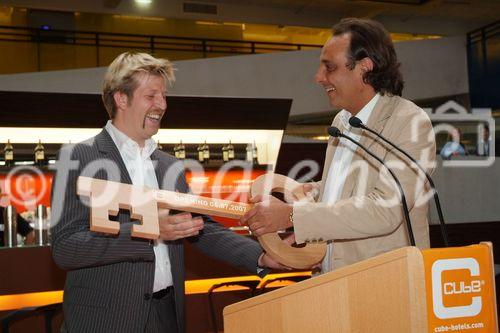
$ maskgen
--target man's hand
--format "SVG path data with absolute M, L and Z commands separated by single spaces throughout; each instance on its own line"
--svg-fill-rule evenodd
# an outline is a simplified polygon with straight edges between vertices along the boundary
M 290 214 L 293 210 L 293 206 L 282 201 L 272 196 L 261 196 L 259 195 L 249 200 L 256 205 L 242 217 L 239 222 L 240 225 L 248 225 L 252 233 L 258 236 L 268 233 L 276 232 L 280 230 L 284 230 L 292 226 L 290 219 Z
M 272 269 L 285 270 L 293 270 L 293 268 L 282 264 L 278 261 L 274 259 L 268 254 L 264 251 L 259 258 L 258 263 L 259 267 L 267 267 Z M 295 243 L 295 234 L 292 232 L 281 240 L 285 243 L 291 246 Z M 321 268 L 321 262 L 317 263 L 317 264 L 313 265 L 308 269 L 312 270 L 316 270 Z
M 264 252 L 259 258 L 258 261 L 258 266 L 261 267 L 266 267 L 271 269 L 284 270 L 292 270 L 293 268 L 284 265 L 275 260 L 268 254 Z
M 319 187 L 318 183 L 313 182 L 310 182 L 302 184 L 302 188 L 305 195 L 312 198 L 312 199 L 316 198 L 319 194 Z
M 160 239 L 168 241 L 175 240 L 192 236 L 195 236 L 199 234 L 199 231 L 203 229 L 204 225 L 202 217 L 195 217 L 194 219 L 190 213 L 182 213 L 174 215 L 168 215 L 168 210 L 159 209 L 158 213 L 159 219 Z
M 33 230 L 29 232 L 25 237 L 24 243 L 27 245 L 31 245 L 35 244 L 35 234 L 34 230 Z
M 259 258 L 258 263 L 259 267 L 265 267 L 273 269 L 284 270 L 292 270 L 293 268 L 282 264 L 278 261 L 274 259 L 268 254 L 264 251 Z M 282 241 L 291 246 L 295 241 L 295 237 L 294 233 L 290 233 L 290 235 L 289 235 L 283 239 L 284 240 Z

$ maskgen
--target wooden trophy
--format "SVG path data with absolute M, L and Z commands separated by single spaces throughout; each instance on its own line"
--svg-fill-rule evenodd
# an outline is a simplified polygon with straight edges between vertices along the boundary
M 119 209 L 126 209 L 130 211 L 131 218 L 139 220 L 142 224 L 135 224 L 132 229 L 132 236 L 149 239 L 159 239 L 158 208 L 179 210 L 194 213 L 238 219 L 251 209 L 254 205 L 244 203 L 206 197 L 164 190 L 155 190 L 151 188 L 85 177 L 79 177 L 77 183 L 77 195 L 90 197 L 90 231 L 114 234 L 119 234 L 119 222 L 110 221 L 109 216 L 118 214 Z M 258 240 L 267 253 L 284 265 L 298 269 L 308 269 L 322 260 L 326 251 L 326 244 L 308 244 L 303 247 L 294 247 L 282 241 L 278 234 L 271 233 L 258 237 Z M 290 178 L 276 174 L 267 174 L 259 177 L 252 183 L 251 190 L 252 196 L 269 194 L 275 192 L 284 193 L 286 201 L 298 201 L 311 200 L 303 193 L 301 184 Z

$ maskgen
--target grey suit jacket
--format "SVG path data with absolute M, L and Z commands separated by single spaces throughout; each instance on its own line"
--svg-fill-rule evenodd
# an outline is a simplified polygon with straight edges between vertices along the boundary
M 56 172 L 52 189 L 52 254 L 57 265 L 68 271 L 65 285 L 63 306 L 66 326 L 70 332 L 143 332 L 146 325 L 153 285 L 155 266 L 155 258 L 152 242 L 141 239 L 131 238 L 131 227 L 133 223 L 128 212 L 119 212 L 117 219 L 120 224 L 120 233 L 114 236 L 89 231 L 89 215 L 88 200 L 78 197 L 76 193 L 76 181 L 79 175 L 131 184 L 131 180 L 124 163 L 117 148 L 105 129 L 99 135 L 88 141 L 61 149 L 56 166 Z M 202 251 L 211 256 L 244 269 L 251 273 L 256 273 L 258 258 L 263 251 L 256 242 L 237 235 L 209 219 L 205 217 L 205 227 L 200 235 L 189 240 Z M 160 188 L 168 190 L 188 191 L 182 167 L 172 156 L 157 150 L 151 155 Z M 180 333 L 185 330 L 184 319 L 184 263 L 183 240 L 167 242 L 174 286 L 178 325 Z M 176 175 L 175 180 L 168 175 Z

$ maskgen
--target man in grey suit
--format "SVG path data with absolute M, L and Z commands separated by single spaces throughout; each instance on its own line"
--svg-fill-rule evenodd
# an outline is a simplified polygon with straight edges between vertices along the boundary
M 184 266 L 183 239 L 186 238 L 205 253 L 256 274 L 259 267 L 282 268 L 263 252 L 258 243 L 235 234 L 206 217 L 182 213 L 173 216 L 159 211 L 160 239 L 154 242 L 131 237 L 132 221 L 128 212 L 120 211 L 116 218 L 120 225 L 120 233 L 115 236 L 89 231 L 89 201 L 76 195 L 76 181 L 79 176 L 84 176 L 181 192 L 188 192 L 182 164 L 171 156 L 158 150 L 151 136 L 157 133 L 161 119 L 166 110 L 166 86 L 175 80 L 170 62 L 141 53 L 137 54 L 124 53 L 117 57 L 109 67 L 104 79 L 103 101 L 111 119 L 100 134 L 85 142 L 61 149 L 54 179 L 52 201 L 53 216 L 52 237 L 52 250 L 55 261 L 60 267 L 68 271 L 64 293 L 65 327 L 70 332 L 184 332 Z

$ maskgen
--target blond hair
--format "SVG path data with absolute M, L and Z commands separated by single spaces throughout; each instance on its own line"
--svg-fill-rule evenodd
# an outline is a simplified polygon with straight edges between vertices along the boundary
M 107 111 L 112 120 L 116 114 L 116 105 L 114 99 L 115 92 L 122 92 L 131 100 L 134 92 L 138 85 L 138 75 L 145 74 L 158 75 L 164 78 L 167 83 L 171 84 L 175 81 L 174 70 L 171 62 L 166 59 L 156 58 L 146 53 L 134 53 L 126 52 L 119 55 L 109 66 L 104 77 L 103 84 L 102 100 Z

